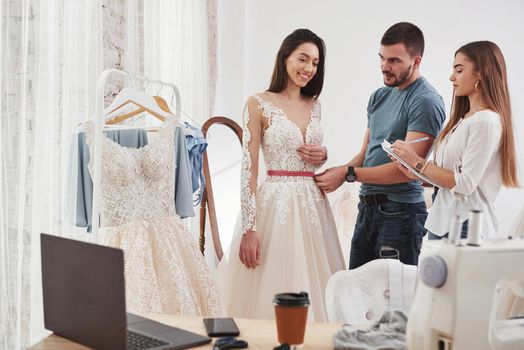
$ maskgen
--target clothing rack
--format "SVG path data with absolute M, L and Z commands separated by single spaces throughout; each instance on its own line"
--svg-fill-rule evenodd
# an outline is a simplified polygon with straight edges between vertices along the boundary
M 104 105 L 104 89 L 109 76 L 112 74 L 120 75 L 149 83 L 154 83 L 169 87 L 173 89 L 176 105 L 176 112 L 175 116 L 179 118 L 181 114 L 181 99 L 179 90 L 176 85 L 158 80 L 153 80 L 147 77 L 116 69 L 105 69 L 100 76 L 97 82 L 95 97 L 95 118 L 94 122 L 95 126 L 94 154 L 93 157 L 93 192 L 92 215 L 92 231 L 93 239 L 96 240 L 96 235 L 98 231 L 100 223 L 99 202 L 100 198 L 102 146 L 101 148 L 103 133 L 104 117 L 103 113 Z

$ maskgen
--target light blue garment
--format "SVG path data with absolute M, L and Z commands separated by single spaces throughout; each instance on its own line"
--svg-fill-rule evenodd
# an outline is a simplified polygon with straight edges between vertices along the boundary
M 193 194 L 191 180 L 191 168 L 185 140 L 185 135 L 181 127 L 177 127 L 175 133 L 175 162 L 176 166 L 175 175 L 175 205 L 177 214 L 182 218 L 195 216 L 192 202 Z M 77 142 L 78 150 L 76 217 L 76 226 L 81 227 L 87 227 L 88 232 L 91 232 L 92 209 L 92 201 L 93 183 L 88 169 L 88 165 L 90 157 L 89 148 L 85 141 L 85 133 L 79 133 Z M 107 131 L 105 136 L 124 147 L 136 148 L 140 148 L 148 144 L 147 133 L 143 130 L 136 130 L 127 130 Z
M 420 77 L 408 87 L 401 90 L 391 87 L 382 87 L 371 95 L 368 106 L 368 127 L 370 131 L 369 141 L 365 156 L 363 167 L 372 167 L 388 163 L 391 161 L 380 146 L 384 139 L 392 143 L 399 139 L 404 140 L 408 131 L 416 131 L 426 133 L 436 137 L 439 133 L 445 118 L 444 103 L 442 98 L 438 93 L 424 78 Z M 403 203 L 417 203 L 423 201 L 423 189 L 420 181 L 411 181 L 411 182 L 389 185 L 361 184 L 361 195 L 378 194 L 386 194 L 390 200 Z
M 176 166 L 175 175 L 175 203 L 177 215 L 178 215 L 182 218 L 190 217 L 194 217 L 195 215 L 192 198 L 193 198 L 192 183 L 192 168 L 186 143 L 184 131 L 182 127 L 176 127 L 175 134 L 175 162 Z
M 193 126 L 186 122 L 184 124 L 184 131 L 186 139 L 186 144 L 188 151 L 189 159 L 192 169 L 192 185 L 193 193 L 198 192 L 193 204 L 197 206 L 200 202 L 205 188 L 205 179 L 203 173 L 203 154 L 207 147 L 208 143 L 203 134 L 200 128 Z

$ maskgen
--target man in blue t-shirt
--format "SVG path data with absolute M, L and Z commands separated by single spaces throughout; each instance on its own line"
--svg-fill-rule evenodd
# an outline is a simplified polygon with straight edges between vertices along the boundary
M 406 177 L 402 173 L 382 149 L 380 144 L 384 139 L 392 143 L 398 139 L 411 141 L 423 138 L 425 141 L 413 143 L 413 148 L 422 157 L 426 157 L 445 120 L 444 104 L 440 95 L 421 75 L 419 70 L 424 50 L 424 37 L 420 29 L 411 23 L 401 22 L 390 27 L 382 37 L 380 52 L 381 67 L 385 86 L 375 91 L 371 96 L 367 108 L 368 120 L 363 146 L 358 154 L 347 164 L 329 169 L 316 176 L 317 185 L 327 192 L 335 191 L 344 181 L 352 182 L 357 181 L 361 182 L 359 210 L 351 245 L 349 268 L 354 269 L 374 259 L 381 258 L 395 258 L 406 264 L 417 265 L 423 237 L 425 233 L 424 224 L 427 214 L 421 181 L 413 181 Z M 424 164 L 417 164 L 417 168 L 422 168 Z

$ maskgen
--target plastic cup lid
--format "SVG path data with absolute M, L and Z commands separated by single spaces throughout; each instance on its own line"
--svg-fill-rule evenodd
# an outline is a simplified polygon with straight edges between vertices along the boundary
M 298 293 L 282 293 L 276 294 L 273 301 L 275 305 L 284 306 L 308 306 L 310 303 L 309 297 L 307 292 L 302 292 Z

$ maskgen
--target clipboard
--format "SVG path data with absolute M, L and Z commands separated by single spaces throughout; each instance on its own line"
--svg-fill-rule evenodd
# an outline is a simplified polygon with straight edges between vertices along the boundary
M 436 187 L 441 187 L 438 185 L 427 177 L 420 173 L 404 160 L 401 158 L 396 154 L 395 154 L 391 148 L 391 143 L 386 140 L 384 140 L 381 144 L 382 149 L 389 155 L 391 156 L 400 162 L 400 163 L 423 181 L 432 185 Z

